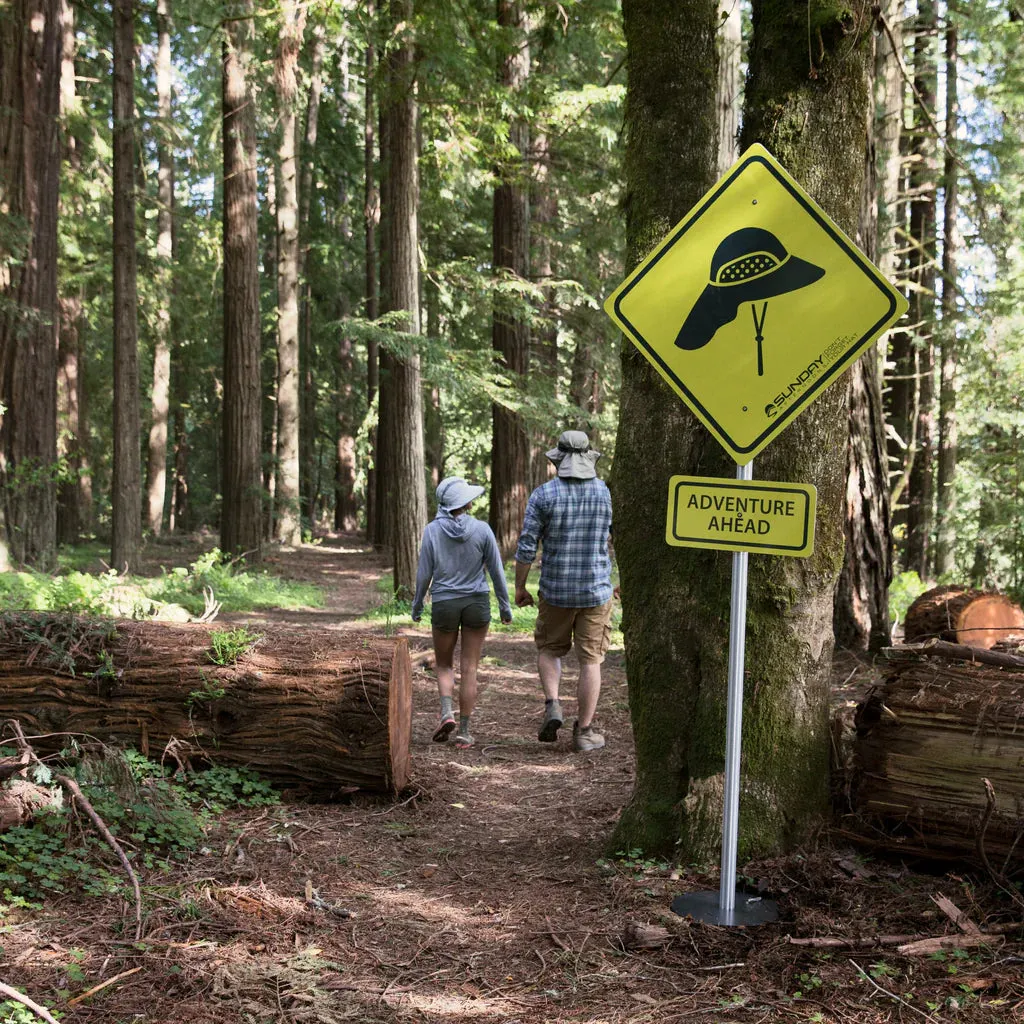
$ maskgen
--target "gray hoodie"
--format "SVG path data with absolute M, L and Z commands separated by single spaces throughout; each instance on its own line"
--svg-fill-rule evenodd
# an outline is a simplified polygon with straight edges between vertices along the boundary
M 462 598 L 479 593 L 489 593 L 484 572 L 485 565 L 492 578 L 502 617 L 511 619 L 511 607 L 501 559 L 495 538 L 488 524 L 464 513 L 456 517 L 446 510 L 439 509 L 436 518 L 427 525 L 422 538 L 415 593 L 412 608 L 412 618 L 420 619 L 428 585 L 434 602 Z

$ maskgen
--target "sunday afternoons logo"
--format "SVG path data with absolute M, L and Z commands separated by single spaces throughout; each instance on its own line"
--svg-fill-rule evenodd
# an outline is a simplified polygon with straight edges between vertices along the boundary
M 765 405 L 764 411 L 767 418 L 772 419 L 778 415 L 793 397 L 799 395 L 818 375 L 826 365 L 831 366 L 853 340 L 853 336 L 847 335 L 838 338 L 832 343 L 788 384 L 785 389 L 778 393 L 773 400 Z

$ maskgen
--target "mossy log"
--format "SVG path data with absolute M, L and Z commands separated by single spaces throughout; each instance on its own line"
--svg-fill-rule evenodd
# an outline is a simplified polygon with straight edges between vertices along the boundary
M 17 718 L 40 754 L 66 746 L 68 733 L 135 748 L 154 759 L 251 767 L 271 782 L 327 798 L 357 789 L 395 794 L 407 785 L 411 723 L 411 671 L 407 642 L 277 627 L 261 628 L 260 639 L 231 665 L 216 665 L 211 659 L 213 626 L 85 620 L 67 616 L 7 615 L 0 619 L 0 716 Z
M 882 684 L 857 708 L 852 803 L 858 830 L 881 846 L 911 854 L 979 862 L 983 853 L 997 872 L 1024 865 L 1024 727 L 1024 658 L 1016 669 L 970 660 L 970 648 L 953 649 L 941 642 L 929 647 L 887 649 Z M 995 653 L 979 652 L 994 660 Z
M 931 589 L 918 597 L 908 609 L 904 627 L 904 638 L 907 643 L 935 638 L 987 649 L 1007 637 L 1024 635 L 1024 610 L 1004 595 L 954 586 L 943 586 Z

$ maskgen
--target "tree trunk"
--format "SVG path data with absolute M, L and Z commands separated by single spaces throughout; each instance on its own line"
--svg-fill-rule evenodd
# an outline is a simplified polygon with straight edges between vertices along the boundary
M 382 205 L 385 225 L 386 290 L 382 294 L 384 312 L 406 312 L 405 330 L 419 335 L 419 308 L 417 120 L 413 42 L 410 37 L 413 15 L 412 0 L 389 0 L 391 27 L 399 34 L 389 50 L 381 104 L 387 143 L 383 175 Z M 386 499 L 379 509 L 391 522 L 389 531 L 394 560 L 394 584 L 396 592 L 412 593 L 418 558 L 418 545 L 426 520 L 426 507 L 422 394 L 419 354 L 403 360 L 385 352 L 382 357 L 380 447 L 387 450 L 383 482 Z
M 892 548 L 885 424 L 883 411 L 880 350 L 881 342 L 869 351 L 852 367 L 850 377 L 850 408 L 845 520 L 845 562 L 835 594 L 833 625 L 836 641 L 843 649 L 878 650 L 890 643 L 888 588 L 892 578 Z M 890 204 L 895 186 L 888 176 L 891 172 L 887 155 L 894 142 L 898 156 L 898 138 L 891 139 L 886 83 L 892 54 L 885 33 L 877 30 L 872 36 L 875 47 L 873 72 L 874 110 L 867 119 L 866 159 L 858 240 L 869 259 L 878 264 L 882 245 L 891 246 L 892 229 L 880 222 L 879 209 Z
M 64 464 L 57 491 L 57 543 L 76 544 L 83 531 L 82 493 L 80 483 L 83 474 L 81 401 L 84 382 L 84 347 L 79 330 L 83 306 L 81 290 L 72 290 L 59 298 L 59 333 L 57 375 L 57 454 Z M 64 125 L 63 158 L 69 171 L 76 175 L 80 168 L 78 141 L 67 125 L 77 106 L 75 75 L 76 42 L 74 9 L 67 0 L 61 0 L 62 55 L 60 87 L 60 114 Z M 59 216 L 81 216 L 81 203 L 75 202 L 67 207 L 61 206 Z
M 281 9 L 282 21 L 274 68 L 274 76 L 278 108 L 278 163 L 279 173 L 276 208 L 278 240 L 277 293 L 278 359 L 277 406 L 278 413 L 276 507 L 277 511 L 275 537 L 284 544 L 297 545 L 301 543 L 299 439 L 300 421 L 298 275 L 299 249 L 298 226 L 298 182 L 296 162 L 296 133 L 297 67 L 306 9 L 294 0 L 283 0 Z
M 314 509 L 316 489 L 313 485 L 315 477 L 317 421 L 317 395 L 312 325 L 312 290 L 309 278 L 310 248 L 310 209 L 313 200 L 320 99 L 323 82 L 322 68 L 325 44 L 325 30 L 322 22 L 316 22 L 311 31 L 310 77 L 306 108 L 304 139 L 301 155 L 298 232 L 299 244 L 298 284 L 302 295 L 300 314 L 301 342 L 300 363 L 303 381 L 300 426 L 300 479 L 303 513 L 311 527 L 316 518 Z M 342 60 L 347 64 L 345 44 L 343 40 Z M 348 99 L 342 94 L 343 104 Z M 345 117 L 344 106 L 340 114 Z
M 855 783 L 851 795 L 857 830 L 867 829 L 872 844 L 887 847 L 902 856 L 953 857 L 978 867 L 980 848 L 1000 872 L 1021 865 L 1024 849 L 1020 808 L 1024 798 L 1024 777 L 1018 768 L 1024 758 L 1024 738 L 1019 728 L 1019 710 L 1024 700 L 1024 674 L 1021 670 L 975 664 L 897 647 L 887 652 L 883 685 L 857 711 L 858 736 L 855 748 Z
M 709 551 L 666 550 L 651 543 L 651 524 L 662 520 L 669 475 L 733 476 L 730 460 L 638 357 L 627 351 L 623 360 L 623 392 L 613 494 L 616 498 L 616 547 L 622 580 L 631 707 L 637 743 L 637 787 L 612 843 L 702 861 L 717 853 L 720 841 L 725 737 L 729 575 L 726 558 Z M 813 557 L 757 560 L 748 583 L 748 638 L 739 839 L 741 857 L 773 854 L 798 842 L 826 811 L 828 798 L 828 679 L 832 656 L 832 593 L 843 562 L 842 516 L 848 415 L 846 381 L 839 381 L 790 426 L 758 460 L 758 478 L 812 483 L 818 488 L 818 529 Z M 753 5 L 753 31 L 741 148 L 759 141 L 780 158 L 847 233 L 854 234 L 859 214 L 868 90 L 865 38 L 871 23 L 868 3 L 856 2 L 851 13 L 818 11 L 812 69 L 806 47 L 807 5 L 801 0 L 761 0 Z M 718 159 L 714 3 L 649 3 L 624 5 L 631 68 L 627 97 L 627 208 L 629 215 L 629 264 L 634 265 L 708 188 Z M 666 166 L 674 167 L 675 190 L 667 186 Z M 644 465 L 642 477 L 623 468 Z
M 498 288 L 528 280 L 529 273 L 529 185 L 526 161 L 529 145 L 529 126 L 524 116 L 512 114 L 509 126 L 508 154 L 498 167 L 493 210 L 493 262 Z M 521 414 L 495 402 L 492 408 L 492 430 L 490 522 L 503 557 L 509 558 L 515 549 L 530 489 L 530 439 Z M 523 310 L 524 296 L 496 292 L 494 299 L 492 343 L 502 367 L 512 375 L 515 388 L 524 387 L 529 369 L 530 329 L 528 316 Z M 510 105 L 519 102 L 529 74 L 529 55 L 526 19 L 521 0 L 497 0 L 497 23 L 501 39 L 497 77 Z
M 629 341 L 622 346 L 622 393 L 612 484 L 616 554 L 621 576 L 626 661 L 637 762 L 635 792 L 615 831 L 611 847 L 675 854 L 677 840 L 683 840 L 682 858 L 699 848 L 701 859 L 716 846 L 710 819 L 700 831 L 689 818 L 686 800 L 692 775 L 691 749 L 703 741 L 693 722 L 701 694 L 709 684 L 720 688 L 724 708 L 725 667 L 723 618 L 728 608 L 728 559 L 713 552 L 671 547 L 652 542 L 655 524 L 663 521 L 669 476 L 700 466 L 701 475 L 731 475 L 729 458 Z M 718 168 L 717 0 L 624 0 L 623 12 L 628 58 L 625 141 L 626 268 L 634 268 L 715 182 Z M 725 725 L 714 723 L 720 737 L 706 740 L 720 750 Z M 719 677 L 710 684 L 711 660 Z
M 915 110 L 913 149 L 915 160 L 911 168 L 910 276 L 912 284 L 910 319 L 916 325 L 917 339 L 914 348 L 914 368 L 917 397 L 916 449 L 909 477 L 907 495 L 907 535 L 903 567 L 917 572 L 922 579 L 929 576 L 933 522 L 935 433 L 934 394 L 934 349 L 936 258 L 937 144 L 930 121 L 921 106 L 930 114 L 936 110 L 938 67 L 936 48 L 938 32 L 937 7 L 935 0 L 920 0 L 915 31 L 915 88 L 920 98 Z
M 253 39 L 253 0 L 240 0 L 229 7 L 223 58 L 224 214 L 223 226 L 224 284 L 223 505 L 221 527 L 221 548 L 228 553 L 252 552 L 249 557 L 258 560 L 262 549 L 260 447 L 261 434 L 260 335 L 255 109 L 245 71 Z
M 937 519 L 934 574 L 939 577 L 953 572 L 955 564 L 955 538 L 954 519 L 956 508 L 955 481 L 958 437 L 956 408 L 959 349 L 956 331 L 958 169 L 955 154 L 957 150 L 958 96 L 957 87 L 958 61 L 957 53 L 958 41 L 957 24 L 948 2 L 946 18 L 946 113 L 945 136 L 946 147 L 943 172 L 944 214 L 942 269 L 942 317 L 940 351 L 939 436 L 936 495 L 937 499 Z
M 174 234 L 172 226 L 174 210 L 174 163 L 172 115 L 171 0 L 157 0 L 158 42 L 156 72 L 159 125 L 158 140 L 157 298 L 152 396 L 152 411 L 148 450 L 147 483 L 147 526 L 157 537 L 162 531 L 165 499 L 172 339 L 171 301 L 173 292 Z
M 355 440 L 350 425 L 352 405 L 352 382 L 354 374 L 352 339 L 343 331 L 339 346 L 335 393 L 336 397 L 335 464 L 334 490 L 335 494 L 334 524 L 336 530 L 347 532 L 355 531 L 358 525 L 354 488 L 355 484 L 356 456 Z
M 377 228 L 381 216 L 380 197 L 376 182 L 374 124 L 375 116 L 374 89 L 376 65 L 376 57 L 373 36 L 376 14 L 374 0 L 366 0 L 367 19 L 370 25 L 365 55 L 364 144 L 364 212 L 365 234 L 365 319 L 372 321 L 378 317 L 377 267 Z M 372 425 L 369 432 L 369 465 L 366 476 L 366 524 L 367 540 L 376 545 L 380 543 L 380 519 L 377 509 L 377 425 Z M 378 343 L 372 339 L 367 340 L 367 407 L 372 408 L 379 391 Z
M 537 321 L 531 332 L 531 388 L 534 393 L 541 393 L 558 403 L 560 393 L 560 374 L 558 336 L 558 313 L 552 261 L 552 238 L 558 219 L 558 198 L 554 176 L 550 136 L 540 129 L 531 140 L 534 166 L 534 185 L 535 197 L 531 210 L 531 238 L 534 248 L 534 279 L 543 296 Z M 534 432 L 531 456 L 531 488 L 546 482 L 549 464 L 544 455 L 551 442 L 548 430 Z
M 0 18 L 0 199 L 7 224 L 0 242 L 0 436 L 0 482 L 3 494 L 0 564 L 7 568 L 7 544 L 14 560 L 48 567 L 54 558 L 56 538 L 56 485 L 57 221 L 60 150 L 58 130 L 59 90 L 61 75 L 61 21 L 59 0 L 14 0 Z
M 114 0 L 113 11 L 113 193 L 114 299 L 113 322 L 114 327 L 112 528 L 111 566 L 119 571 L 133 572 L 137 568 L 141 544 L 141 478 L 135 213 L 135 120 L 134 87 L 135 63 L 134 8 L 132 0 Z
M 740 0 L 719 0 L 719 25 L 717 34 L 718 68 L 718 91 L 717 95 L 719 148 L 718 175 L 723 176 L 739 156 L 739 123 L 743 92 L 742 64 L 743 52 L 742 27 L 742 16 Z
M 213 630 L 205 625 L 181 626 L 129 621 L 101 625 L 78 619 L 27 615 L 7 619 L 0 627 L 0 682 L 5 694 L 5 713 L 18 719 L 28 734 L 79 733 L 138 748 L 147 756 L 253 768 L 272 783 L 298 787 L 327 798 L 359 789 L 393 794 L 405 787 L 408 778 L 412 688 L 408 645 L 404 639 L 361 642 L 320 630 L 314 633 L 279 627 L 264 630 L 255 646 L 225 666 L 212 662 Z M 54 663 L 39 655 L 39 635 L 57 637 L 74 665 Z M 44 737 L 33 742 L 39 752 L 56 752 L 66 743 L 66 737 Z

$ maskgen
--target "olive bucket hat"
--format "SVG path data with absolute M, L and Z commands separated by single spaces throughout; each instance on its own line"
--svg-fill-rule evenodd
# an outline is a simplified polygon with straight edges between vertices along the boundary
M 741 305 L 747 302 L 754 303 L 803 288 L 821 279 L 825 274 L 824 269 L 791 254 L 773 233 L 763 228 L 747 227 L 731 233 L 718 246 L 711 261 L 710 281 L 694 304 L 676 338 L 675 345 L 684 350 L 696 350 L 708 344 L 720 328 L 735 319 Z M 761 353 L 762 332 L 766 305 L 759 321 L 756 308 L 752 306 L 758 345 L 758 373 L 762 374 Z
M 602 454 L 591 448 L 588 436 L 583 431 L 569 430 L 562 433 L 558 440 L 557 447 L 546 452 L 546 456 L 557 468 L 557 475 L 562 478 L 591 479 L 596 476 L 595 464 Z

